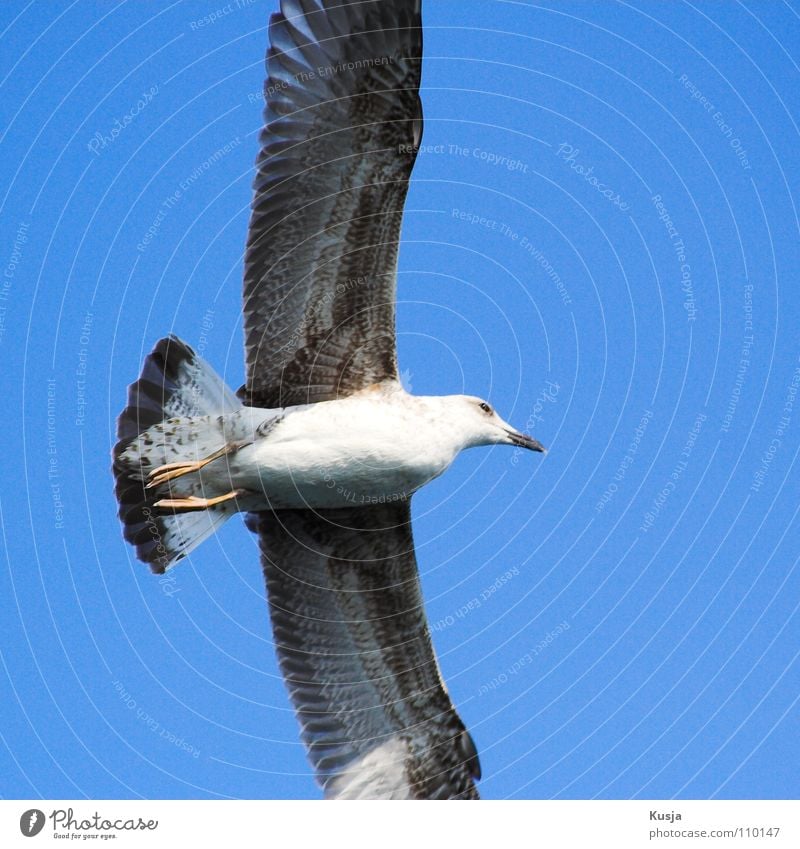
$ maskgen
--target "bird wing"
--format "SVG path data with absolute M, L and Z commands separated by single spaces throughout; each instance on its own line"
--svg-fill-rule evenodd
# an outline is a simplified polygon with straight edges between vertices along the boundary
M 281 0 L 281 11 L 270 18 L 265 91 L 266 105 L 245 261 L 244 314 L 247 378 L 244 401 L 254 406 L 277 407 L 327 400 L 397 376 L 395 331 L 396 265 L 403 206 L 422 131 L 422 111 L 419 93 L 422 47 L 420 0 Z
M 420 0 L 281 0 L 281 12 L 271 18 L 267 60 L 266 105 L 245 265 L 244 310 L 247 375 L 245 402 L 270 408 L 330 400 L 397 377 L 395 337 L 396 266 L 403 205 L 423 128 L 419 93 L 422 46 Z M 250 514 L 248 524 L 259 536 L 278 656 L 315 770 L 328 798 L 477 798 L 478 757 L 473 743 L 449 700 L 438 670 L 423 609 L 407 503 L 330 511 L 293 510 Z
M 302 735 L 326 798 L 478 799 L 474 781 L 481 776 L 476 747 L 452 705 L 441 678 L 423 608 L 407 501 L 389 505 L 322 511 L 296 510 L 250 514 L 249 525 L 260 534 L 262 561 L 268 589 L 272 624 L 280 665 L 302 728 Z

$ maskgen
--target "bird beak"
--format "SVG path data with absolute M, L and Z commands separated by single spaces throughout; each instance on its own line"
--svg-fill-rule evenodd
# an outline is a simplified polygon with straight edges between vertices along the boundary
M 546 453 L 546 449 L 536 440 L 529 435 L 506 429 L 508 435 L 512 444 L 516 446 L 539 452 Z

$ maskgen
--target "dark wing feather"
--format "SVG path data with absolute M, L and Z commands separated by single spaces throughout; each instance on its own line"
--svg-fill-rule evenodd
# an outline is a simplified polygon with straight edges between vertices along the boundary
M 407 502 L 392 505 L 317 512 L 304 510 L 251 514 L 249 522 L 259 535 L 278 658 L 320 783 L 328 798 L 371 798 L 478 799 L 474 779 L 480 775 L 477 751 L 443 687 L 422 604 Z
M 395 340 L 395 275 L 403 204 L 423 128 L 419 89 L 422 46 L 419 0 L 282 0 L 280 13 L 271 18 L 265 119 L 246 258 L 244 305 L 248 403 L 269 408 L 329 400 L 397 376 Z M 329 798 L 478 798 L 474 780 L 479 774 L 477 753 L 442 684 L 423 610 L 407 504 L 332 511 L 297 510 L 251 514 L 248 524 L 259 536 L 278 656 L 316 773 Z
M 395 318 L 395 273 L 403 206 L 422 131 L 422 113 L 419 93 L 422 45 L 420 0 L 368 0 L 362 3 L 339 0 L 281 0 L 281 12 L 272 16 L 267 61 L 266 106 L 245 264 L 244 311 L 247 377 L 245 401 L 256 406 L 275 407 L 329 400 L 383 380 L 396 378 Z

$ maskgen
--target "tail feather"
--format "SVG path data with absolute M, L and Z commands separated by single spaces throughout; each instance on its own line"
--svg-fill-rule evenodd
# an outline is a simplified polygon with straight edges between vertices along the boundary
M 214 371 L 211 366 L 196 354 L 191 347 L 173 334 L 158 341 L 152 352 L 146 357 L 139 379 L 129 387 L 127 405 L 119 417 L 117 435 L 120 442 L 128 442 L 149 428 L 168 418 L 218 414 L 238 410 L 242 406 L 235 394 Z
M 125 539 L 136 547 L 137 556 L 157 573 L 163 573 L 219 528 L 237 510 L 234 504 L 221 504 L 203 511 L 176 512 L 154 506 L 164 495 L 146 488 L 147 475 L 155 466 L 174 460 L 197 460 L 199 451 L 209 453 L 224 444 L 224 437 L 215 417 L 241 409 L 241 403 L 210 366 L 175 335 L 160 340 L 145 361 L 139 379 L 129 387 L 127 406 L 119 416 L 113 462 L 120 519 L 123 523 Z

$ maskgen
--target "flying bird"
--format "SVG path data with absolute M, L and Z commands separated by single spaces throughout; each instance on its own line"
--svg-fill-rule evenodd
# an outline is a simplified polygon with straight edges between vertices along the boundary
M 276 650 L 308 753 L 326 798 L 477 799 L 480 768 L 475 744 L 453 707 L 440 674 L 424 612 L 410 522 L 412 493 L 446 470 L 462 449 L 500 443 L 543 451 L 537 440 L 510 427 L 485 400 L 468 396 L 424 397 L 409 395 L 399 381 L 395 337 L 396 270 L 403 206 L 423 130 L 420 84 L 422 49 L 421 0 L 283 0 L 270 21 L 264 116 L 245 259 L 243 307 L 247 383 L 235 394 L 187 344 L 172 335 L 159 341 L 146 359 L 119 418 L 113 468 L 125 537 L 156 574 L 168 570 L 237 512 L 245 512 L 247 526 L 258 536 Z

